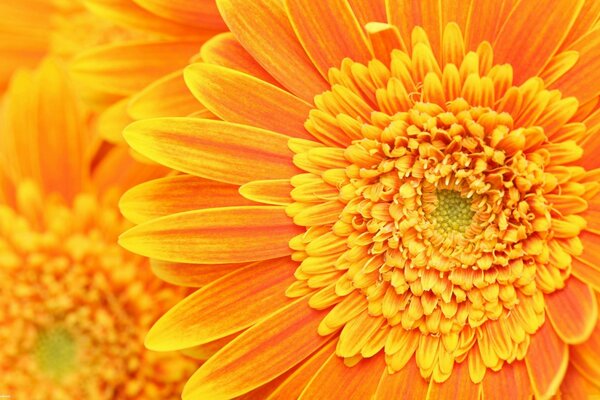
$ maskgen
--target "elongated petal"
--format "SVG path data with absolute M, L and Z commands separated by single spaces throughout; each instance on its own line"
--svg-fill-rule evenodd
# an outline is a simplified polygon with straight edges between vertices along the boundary
M 600 356 L 600 322 L 597 322 L 594 331 L 588 340 L 582 344 L 571 347 L 571 362 L 581 374 L 594 382 L 600 382 L 600 371 L 597 367 L 598 360 Z
M 444 383 L 437 383 L 432 380 L 430 384 L 430 388 L 428 394 L 431 398 L 450 399 L 454 398 L 478 400 L 480 396 L 481 389 L 480 385 L 472 382 L 469 373 L 469 369 L 468 362 L 464 361 L 461 363 L 455 363 L 450 376 Z
M 250 200 L 267 204 L 280 205 L 284 205 L 291 204 L 293 201 L 290 194 L 293 188 L 291 185 L 289 180 L 263 180 L 261 181 L 252 181 L 240 187 L 239 191 L 241 195 Z
M 121 197 L 119 205 L 124 217 L 137 224 L 156 218 L 180 212 L 210 208 L 250 205 L 257 204 L 239 195 L 238 186 L 204 179 L 187 175 L 168 177 L 143 183 L 131 189 Z
M 600 268 L 593 264 L 585 260 L 575 257 L 572 261 L 572 274 L 580 280 L 586 283 L 591 286 L 597 291 L 600 291 Z
M 403 42 L 410 48 L 413 28 L 417 26 L 423 27 L 426 32 L 435 55 L 439 55 L 441 41 L 442 25 L 441 27 L 442 17 L 441 2 L 438 0 L 422 0 L 416 1 L 394 0 L 386 0 L 387 7 L 388 19 L 390 23 L 396 25 L 400 30 Z
M 325 312 L 312 310 L 303 299 L 299 299 L 273 315 L 250 328 L 211 358 L 193 375 L 184 388 L 183 399 L 188 400 L 202 398 L 218 400 L 232 398 L 243 394 L 279 376 L 295 366 L 328 341 L 328 337 L 319 336 L 316 329 Z
M 306 54 L 295 34 L 280 0 L 261 0 L 249 2 L 245 0 L 217 0 L 217 4 L 230 30 L 244 47 L 269 73 L 289 90 L 300 98 L 310 102 L 316 94 L 323 92 L 329 88 L 326 82 L 319 74 Z
M 146 346 L 154 350 L 163 351 L 176 350 L 195 346 L 227 336 L 250 326 L 259 320 L 277 311 L 287 305 L 291 300 L 284 294 L 287 287 L 295 281 L 293 274 L 297 264 L 290 259 L 278 259 L 258 263 L 235 271 L 197 291 L 179 303 L 157 321 L 146 337 Z
M 513 9 L 506 22 L 498 34 L 494 44 L 494 56 L 496 63 L 510 63 L 514 70 L 515 83 L 520 84 L 529 78 L 538 74 L 560 47 L 583 6 L 584 0 L 563 0 L 558 2 L 554 0 L 542 0 L 538 1 L 522 1 Z M 535 31 L 535 35 L 530 34 Z
M 351 8 L 346 0 L 332 0 L 325 2 L 306 0 L 286 0 L 285 4 L 290 20 L 299 39 L 310 58 L 324 77 L 328 76 L 329 69 L 333 67 L 339 68 L 343 59 L 348 57 L 357 62 L 367 63 L 371 58 L 364 31 L 359 24 Z M 329 23 L 323 23 L 324 19 Z
M 214 113 L 226 121 L 243 124 L 279 132 L 290 136 L 309 139 L 314 138 L 304 129 L 304 123 L 312 106 L 288 92 L 245 73 L 214 65 L 202 63 L 198 63 L 188 66 L 185 70 L 185 80 L 192 93 L 201 103 Z
M 287 145 L 289 137 L 260 129 L 218 121 L 189 118 L 164 118 L 139 121 L 129 126 L 124 133 L 124 137 L 132 147 L 149 158 L 174 169 L 210 179 L 233 184 L 242 184 L 252 180 L 285 178 L 289 178 L 300 171 L 292 164 L 292 154 Z
M 189 263 L 203 263 L 214 264 L 237 263 L 270 259 L 285 256 L 291 253 L 288 243 L 291 238 L 301 233 L 303 229 L 296 227 L 286 215 L 283 207 L 271 206 L 244 206 L 199 210 L 170 215 L 141 224 L 124 233 L 120 238 L 121 245 L 131 251 L 145 256 L 162 260 Z
M 142 119 L 172 116 L 187 116 L 202 109 L 203 108 L 191 94 L 185 84 L 182 71 L 176 71 L 155 81 L 133 96 L 129 101 L 127 110 L 131 117 L 135 119 Z
M 135 0 L 136 3 L 155 14 L 165 18 L 185 25 L 202 27 L 219 30 L 224 30 L 226 27 L 220 16 L 216 6 L 214 0 Z
M 413 399 L 425 399 L 429 388 L 429 383 L 422 378 L 419 370 L 413 357 L 401 370 L 395 373 L 391 374 L 386 370 L 383 371 L 375 396 L 375 400 L 385 400 L 395 398 L 399 393 L 403 393 L 406 398 Z
M 504 24 L 516 1 L 517 0 L 500 0 L 491 2 L 487 0 L 471 0 L 466 24 L 465 37 L 466 50 L 475 51 L 481 42 L 486 41 L 493 43 L 500 29 Z
M 595 295 L 591 288 L 586 284 L 573 277 L 567 280 L 565 288 L 551 294 L 545 296 L 545 301 L 547 314 L 556 332 L 562 340 L 569 344 L 578 344 L 583 342 L 588 338 L 595 326 L 598 316 L 598 308 Z
M 297 399 L 314 375 L 330 357 L 335 352 L 336 340 L 331 340 L 308 359 L 292 374 L 280 384 L 278 388 L 267 398 L 268 400 L 283 399 Z
M 487 369 L 482 385 L 483 396 L 487 400 L 522 399 L 531 398 L 532 392 L 531 383 L 524 361 L 516 361 L 511 364 L 505 363 L 500 370 L 496 372 Z
M 579 101 L 582 104 L 596 96 L 600 93 L 600 29 L 595 29 L 584 36 L 570 46 L 568 50 L 573 50 L 579 52 L 579 58 L 575 66 L 553 84 L 552 87 L 561 90 L 564 96 L 575 96 Z
M 331 355 L 304 390 L 299 398 L 305 400 L 318 398 L 324 393 L 332 398 L 343 399 L 371 399 L 375 393 L 382 374 L 386 368 L 384 356 L 381 351 L 379 354 L 371 358 L 363 359 L 356 365 L 351 367 L 346 366 L 343 359 L 335 354 Z
M 179 263 L 156 260 L 150 260 L 150 265 L 153 273 L 161 279 L 169 283 L 180 286 L 191 287 L 202 287 L 209 284 L 218 279 L 234 271 L 242 268 L 248 265 L 248 263 L 216 264 L 193 264 Z
M 115 103 L 101 113 L 98 118 L 96 125 L 98 132 L 103 139 L 111 143 L 118 144 L 125 144 L 124 138 L 122 137 L 122 133 L 126 126 L 130 124 L 133 120 L 128 113 L 127 110 L 129 99 L 126 98 Z
M 349 3 L 360 25 L 363 26 L 371 22 L 387 22 L 387 18 L 385 0 L 348 0 Z
M 568 345 L 561 340 L 555 332 L 551 324 L 546 322 L 531 339 L 531 343 L 525 357 L 525 362 L 531 381 L 534 393 L 541 398 L 546 398 L 555 394 L 558 390 L 567 368 L 569 358 Z
M 100 46 L 82 53 L 71 62 L 71 69 L 75 78 L 83 84 L 100 92 L 121 95 L 131 95 L 157 79 L 187 65 L 189 58 L 198 51 L 201 43 L 195 40 L 181 41 L 142 42 L 132 42 Z

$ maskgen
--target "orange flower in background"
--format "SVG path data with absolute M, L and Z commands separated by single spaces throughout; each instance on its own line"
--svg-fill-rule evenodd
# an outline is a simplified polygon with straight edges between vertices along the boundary
M 37 71 L 20 70 L 15 74 L 2 105 L 0 132 L 0 286 L 0 394 L 17 399 L 163 399 L 177 397 L 187 377 L 195 367 L 195 362 L 176 353 L 157 354 L 144 350 L 143 339 L 151 323 L 186 294 L 186 289 L 172 287 L 158 280 L 151 272 L 145 259 L 126 252 L 116 244 L 117 234 L 128 226 L 117 211 L 116 200 L 123 189 L 142 180 L 160 176 L 162 169 L 139 165 L 128 157 L 126 149 L 115 149 L 98 153 L 87 115 L 61 63 L 47 59 Z
M 188 381 L 183 398 L 369 398 L 547 398 L 561 392 L 567 399 L 599 394 L 598 360 L 600 332 L 596 291 L 600 290 L 600 267 L 594 256 L 600 251 L 598 159 L 600 46 L 598 1 L 472 1 L 468 7 L 459 2 L 344 1 L 276 0 L 219 0 L 218 5 L 231 33 L 217 36 L 202 46 L 201 62 L 185 68 L 186 85 L 205 108 L 223 121 L 195 118 L 161 118 L 135 122 L 123 134 L 134 151 L 185 174 L 143 183 L 121 198 L 122 212 L 137 225 L 119 239 L 123 247 L 156 260 L 153 268 L 162 279 L 185 286 L 202 287 L 164 315 L 148 334 L 146 346 L 161 351 L 194 348 L 218 348 Z

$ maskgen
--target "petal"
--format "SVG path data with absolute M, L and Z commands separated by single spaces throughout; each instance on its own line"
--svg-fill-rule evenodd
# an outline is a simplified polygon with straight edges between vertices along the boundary
M 134 1 L 112 0 L 83 0 L 82 2 L 89 10 L 103 18 L 113 21 L 120 25 L 130 26 L 147 31 L 166 34 L 176 36 L 193 36 L 204 37 L 214 32 L 207 32 L 203 26 L 198 26 L 194 27 L 187 25 L 182 25 L 154 14 L 141 7 Z
M 542 326 L 531 339 L 531 342 L 525 358 L 525 362 L 533 390 L 536 396 L 542 398 L 546 398 L 556 394 L 563 379 L 568 365 L 569 357 L 568 345 L 561 340 L 555 332 L 550 323 L 546 322 Z
M 189 58 L 198 51 L 201 42 L 194 40 L 187 41 L 132 42 L 99 46 L 79 54 L 71 63 L 71 70 L 75 78 L 84 85 L 97 91 L 125 96 L 133 94 L 157 79 L 177 69 L 187 65 Z
M 574 257 L 572 260 L 572 274 L 583 282 L 588 284 L 597 291 L 600 291 L 600 268 L 593 264 L 580 258 Z
M 288 92 L 245 73 L 214 65 L 203 63 L 197 63 L 186 67 L 185 72 L 185 80 L 191 92 L 206 107 L 225 121 L 249 125 L 282 133 L 294 137 L 309 139 L 314 138 L 305 130 L 304 125 L 312 106 Z
M 573 43 L 590 31 L 593 30 L 594 25 L 600 16 L 600 2 L 593 0 L 586 0 L 580 13 L 563 44 L 562 48 L 563 50 L 569 47 Z
M 189 287 L 201 287 L 207 285 L 220 278 L 238 269 L 240 269 L 248 265 L 247 263 L 237 264 L 192 264 L 178 263 L 156 260 L 150 260 L 150 265 L 153 273 L 163 280 L 169 283 L 180 286 Z
M 419 26 L 423 28 L 427 34 L 435 55 L 439 55 L 442 28 L 441 24 L 442 20 L 441 2 L 438 0 L 414 0 L 410 1 L 400 0 L 388 0 L 387 5 L 388 19 L 390 24 L 396 25 L 399 29 L 403 42 L 409 47 L 412 42 L 412 34 L 413 28 Z
M 200 59 L 204 62 L 229 68 L 249 74 L 271 84 L 280 85 L 246 50 L 238 41 L 231 32 L 227 32 L 215 36 L 205 43 L 200 50 Z
M 596 380 L 595 384 L 587 379 L 572 366 L 570 366 L 562 383 L 560 391 L 563 399 L 568 400 L 577 400 L 589 398 L 600 398 L 600 386 Z
M 600 80 L 600 29 L 595 29 L 584 36 L 570 46 L 567 50 L 573 50 L 579 52 L 579 58 L 575 66 L 553 84 L 552 87 L 561 90 L 563 96 L 575 96 L 581 105 L 597 96 L 600 91 L 599 78 Z
M 250 328 L 212 357 L 193 375 L 184 388 L 183 395 L 184 400 L 203 398 L 218 400 L 233 398 L 256 388 L 279 376 L 295 366 L 327 342 L 329 338 L 318 335 L 317 328 L 326 311 L 315 311 L 309 307 L 304 299 L 301 298 Z
M 217 352 L 223 347 L 230 342 L 240 334 L 236 333 L 210 342 L 190 348 L 182 349 L 181 352 L 187 356 L 194 358 L 198 360 L 205 361 Z
M 156 351 L 168 351 L 188 348 L 219 339 L 244 329 L 284 307 L 292 301 L 285 294 L 285 289 L 296 280 L 293 274 L 298 264 L 288 258 L 265 261 L 236 270 L 193 293 L 170 310 L 155 323 L 146 337 L 145 346 Z
M 579 372 L 587 378 L 596 383 L 600 382 L 600 369 L 598 369 L 598 360 L 600 357 L 600 321 L 597 323 L 593 332 L 589 339 L 585 343 L 571 347 L 571 357 L 570 355 L 571 362 Z
M 333 353 L 315 375 L 302 393 L 299 398 L 306 400 L 320 398 L 325 392 L 327 397 L 334 399 L 369 399 L 373 397 L 376 391 L 380 379 L 386 368 L 385 360 L 383 352 L 379 352 L 379 354 L 371 358 L 361 359 L 355 366 L 351 367 L 345 366 L 344 359 Z
M 478 400 L 480 397 L 481 386 L 472 382 L 469 373 L 469 369 L 468 362 L 464 361 L 461 363 L 455 363 L 450 376 L 444 383 L 436 383 L 432 378 L 428 394 L 429 398 L 449 399 L 458 398 L 467 400 L 468 399 Z
M 349 58 L 356 62 L 366 63 L 372 58 L 363 29 L 359 24 L 350 6 L 346 0 L 330 0 L 326 2 L 307 0 L 284 0 L 289 18 L 301 43 L 314 64 L 324 77 L 328 76 L 329 69 L 333 67 L 340 68 L 343 58 Z
M 245 198 L 253 201 L 267 204 L 280 205 L 285 205 L 293 203 L 294 200 L 291 198 L 290 194 L 293 188 L 291 185 L 289 180 L 263 180 L 259 181 L 252 181 L 240 187 L 239 192 Z
M 127 111 L 129 101 L 129 97 L 115 103 L 103 111 L 98 117 L 96 124 L 97 131 L 103 139 L 115 144 L 125 144 L 122 133 L 126 126 L 133 122 L 133 121 Z
M 231 31 L 247 51 L 253 56 L 256 61 L 289 90 L 303 100 L 311 102 L 315 95 L 329 89 L 328 85 L 315 68 L 302 47 L 295 34 L 280 0 L 261 0 L 249 2 L 245 0 L 217 0 L 217 4 L 223 17 Z
M 206 29 L 213 29 L 224 30 L 226 27 L 220 16 L 214 0 L 135 0 L 135 3 L 157 15 L 162 17 L 185 25 L 194 26 L 200 26 Z
M 472 0 L 470 6 L 468 14 L 468 19 L 466 23 L 465 38 L 466 50 L 475 51 L 481 42 L 486 41 L 493 43 L 500 29 L 503 25 L 516 2 L 515 0 L 499 0 L 495 1 L 483 0 Z
M 531 397 L 532 393 L 531 383 L 528 374 L 525 362 L 521 361 L 516 361 L 510 364 L 505 363 L 500 370 L 496 372 L 488 369 L 483 380 L 482 385 L 483 398 L 487 400 L 522 399 L 527 399 Z
M 515 84 L 520 84 L 530 77 L 538 75 L 543 68 L 557 51 L 569 32 L 583 5 L 584 0 L 564 0 L 560 1 L 552 0 L 542 0 L 538 1 L 520 1 L 514 8 L 498 34 L 493 45 L 495 63 L 509 63 L 513 67 Z
M 600 269 L 600 263 L 597 257 L 598 254 L 600 254 L 600 235 L 585 231 L 578 236 L 581 241 L 584 249 L 583 253 L 580 258 L 595 266 Z
M 224 122 L 189 118 L 164 118 L 134 122 L 124 132 L 124 137 L 131 147 L 153 160 L 174 169 L 210 179 L 228 183 L 241 184 L 254 180 L 266 179 L 289 178 L 300 172 L 292 163 L 292 153 L 287 144 L 289 137 L 261 129 Z
M 598 319 L 598 308 L 594 293 L 590 287 L 576 278 L 572 277 L 566 281 L 566 287 L 560 290 L 545 296 L 545 301 L 547 314 L 556 332 L 561 339 L 569 344 L 577 344 L 581 343 L 587 339 L 593 330 Z
M 332 340 L 320 349 L 308 359 L 292 374 L 283 382 L 279 386 L 267 399 L 269 400 L 282 399 L 297 399 L 307 384 L 315 374 L 335 351 L 336 341 Z
M 386 5 L 384 0 L 348 0 L 349 4 L 361 26 L 363 26 L 371 22 L 387 22 Z
M 188 89 L 183 78 L 183 72 L 180 70 L 160 78 L 149 85 L 133 96 L 131 97 L 127 110 L 130 116 L 136 120 L 151 118 L 173 116 L 187 116 L 202 109 L 203 108 L 191 94 Z
M 187 175 L 178 175 L 164 178 L 143 183 L 127 191 L 121 198 L 119 204 L 121 211 L 126 218 L 137 224 L 144 222 L 151 219 L 181 212 L 201 209 L 234 206 L 255 205 L 255 203 L 240 196 L 238 192 L 239 186 L 212 181 Z
M 429 383 L 422 378 L 419 370 L 413 357 L 401 370 L 395 373 L 391 374 L 384 370 L 375 395 L 375 399 L 380 400 L 384 400 L 396 398 L 399 393 L 403 393 L 406 399 L 425 399 L 429 388 Z
M 294 226 L 284 211 L 284 207 L 272 206 L 244 206 L 199 210 L 170 215 L 143 223 L 122 234 L 119 241 L 122 246 L 131 251 L 148 257 L 162 260 L 189 263 L 225 264 L 264 260 L 285 256 L 291 253 L 288 243 L 293 237 L 303 232 L 302 228 Z
M 87 125 L 82 105 L 63 65 L 56 60 L 46 59 L 36 71 L 20 71 L 15 74 L 6 93 L 0 117 L 0 158 L 6 173 L 13 182 L 21 182 L 26 179 L 34 180 L 45 192 L 59 192 L 68 202 L 81 191 L 84 180 L 89 172 L 89 158 L 91 131 Z

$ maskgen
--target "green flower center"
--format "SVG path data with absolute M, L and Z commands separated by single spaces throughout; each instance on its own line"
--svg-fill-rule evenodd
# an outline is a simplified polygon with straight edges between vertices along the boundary
M 75 369 L 77 348 L 76 350 L 76 341 L 74 337 L 70 332 L 63 328 L 54 328 L 40 332 L 38 335 L 34 350 L 35 354 L 40 370 L 55 379 L 60 380 Z
M 453 190 L 443 189 L 436 191 L 437 203 L 435 210 L 431 213 L 432 222 L 434 222 L 437 230 L 447 235 L 454 234 L 463 234 L 471 224 L 475 211 L 471 210 L 472 200 L 461 196 L 460 192 Z

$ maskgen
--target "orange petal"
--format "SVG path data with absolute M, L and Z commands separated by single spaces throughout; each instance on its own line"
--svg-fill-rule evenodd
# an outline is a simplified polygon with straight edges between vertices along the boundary
M 594 25 L 600 17 L 600 2 L 593 0 L 586 0 L 580 13 L 568 35 L 568 36 L 563 43 L 562 50 L 566 50 L 569 46 L 587 33 L 593 29 Z
M 584 282 L 588 284 L 597 291 L 600 291 L 600 268 L 593 264 L 580 258 L 574 257 L 572 260 L 572 274 L 579 279 Z
M 329 86 L 313 66 L 297 38 L 285 12 L 280 0 L 263 0 L 252 2 L 245 0 L 216 0 L 220 10 L 229 28 L 243 46 L 273 77 L 294 94 L 305 101 L 312 102 L 314 96 L 329 89 Z
M 284 373 L 302 361 L 328 341 L 328 337 L 319 336 L 316 330 L 326 311 L 315 311 L 308 306 L 305 299 L 299 299 L 250 328 L 212 357 L 193 375 L 184 388 L 183 399 L 187 400 L 203 398 L 212 399 L 228 399 L 244 394 L 268 382 Z
M 577 370 L 588 379 L 596 383 L 600 382 L 600 370 L 598 367 L 598 360 L 600 357 L 600 321 L 597 323 L 593 332 L 589 339 L 585 343 L 571 347 L 570 361 Z
M 400 392 L 406 399 L 423 399 L 427 398 L 427 394 L 429 387 L 429 383 L 422 378 L 419 370 L 413 357 L 401 370 L 395 373 L 391 374 L 386 370 L 383 371 L 375 396 L 375 400 L 384 400 L 393 399 L 397 397 Z
M 430 385 L 428 396 L 433 399 L 448 399 L 459 398 L 464 400 L 469 399 L 478 400 L 480 397 L 481 386 L 472 382 L 469 373 L 469 369 L 468 362 L 464 361 L 461 363 L 455 363 L 450 376 L 444 383 L 437 383 L 432 378 Z
M 187 116 L 202 109 L 204 109 L 193 96 L 188 89 L 183 78 L 183 72 L 180 70 L 165 76 L 155 81 L 133 96 L 130 100 L 127 110 L 130 116 L 135 119 L 143 119 L 159 117 L 176 116 Z
M 553 84 L 552 88 L 560 89 L 564 96 L 575 96 L 581 104 L 597 96 L 600 91 L 600 87 L 598 83 L 600 78 L 600 30 L 596 29 L 588 33 L 570 46 L 568 50 L 576 50 L 579 54 L 579 58 L 575 66 Z
M 511 364 L 505 363 L 500 370 L 496 372 L 488 369 L 486 372 L 482 385 L 483 398 L 487 400 L 524 399 L 531 398 L 532 392 L 531 384 L 525 363 L 521 361 L 516 361 Z
M 349 58 L 356 62 L 366 63 L 372 58 L 363 29 L 359 24 L 347 0 L 330 0 L 326 2 L 309 0 L 287 0 L 284 1 L 290 20 L 298 38 L 314 64 L 324 77 L 328 76 L 329 69 L 333 67 L 340 68 L 343 58 Z
M 13 182 L 21 182 L 26 179 L 34 180 L 46 193 L 57 192 L 69 201 L 81 191 L 84 180 L 89 174 L 89 161 L 87 152 L 91 149 L 91 130 L 87 126 L 82 106 L 65 69 L 58 61 L 47 58 L 36 71 L 20 71 L 15 74 L 5 97 L 0 117 L 0 159 L 4 164 L 5 172 Z
M 366 25 L 366 29 L 370 44 L 373 50 L 374 57 L 385 64 L 390 64 L 391 60 L 391 54 L 394 49 L 400 49 L 406 52 L 406 48 L 400 36 L 398 28 L 396 26 L 384 23 L 373 22 Z
M 174 36 L 190 36 L 204 37 L 214 32 L 207 32 L 205 27 L 201 26 L 195 26 L 183 25 L 156 15 L 139 6 L 135 1 L 111 0 L 83 0 L 82 3 L 91 11 L 95 14 L 121 25 L 129 26 L 148 31 L 166 34 Z
M 286 91 L 252 76 L 235 70 L 205 63 L 197 63 L 186 67 L 185 72 L 185 79 L 189 88 L 196 98 L 211 111 L 226 121 L 243 124 L 279 132 L 294 137 L 309 139 L 314 139 L 304 128 L 304 123 L 312 106 Z
M 157 15 L 169 20 L 193 27 L 198 26 L 208 29 L 225 30 L 226 27 L 220 16 L 214 0 L 135 0 L 135 3 Z
M 562 399 L 569 400 L 577 400 L 589 398 L 600 398 L 600 386 L 597 381 L 593 382 L 587 379 L 572 366 L 570 366 L 567 372 L 560 389 Z
M 157 79 L 171 72 L 188 64 L 189 58 L 198 51 L 201 42 L 194 40 L 186 41 L 132 42 L 99 46 L 81 53 L 71 62 L 71 70 L 75 78 L 84 85 L 100 92 L 122 95 L 131 95 Z
M 238 41 L 231 32 L 227 32 L 215 36 L 206 42 L 202 47 L 200 51 L 200 57 L 201 61 L 211 64 L 218 65 L 246 73 L 277 86 L 281 86 L 246 50 Z
M 389 22 L 399 28 L 403 42 L 409 47 L 412 42 L 412 34 L 413 28 L 419 26 L 423 28 L 427 34 L 435 56 L 439 56 L 442 30 L 441 24 L 442 20 L 441 2 L 438 0 L 424 0 L 416 1 L 394 0 L 387 0 L 387 9 Z
M 150 260 L 150 265 L 153 273 L 163 280 L 169 283 L 180 286 L 189 287 L 201 287 L 207 285 L 220 278 L 238 269 L 240 269 L 248 265 L 248 263 L 234 264 L 194 264 L 178 263 L 156 260 Z
M 210 342 L 190 348 L 182 349 L 181 352 L 186 355 L 193 358 L 204 361 L 208 359 L 223 347 L 230 342 L 240 334 L 236 333 Z
M 126 98 L 115 103 L 101 113 L 96 122 L 96 128 L 98 132 L 103 139 L 115 144 L 125 144 L 122 133 L 126 126 L 130 124 L 133 120 L 127 112 L 129 98 Z
M 239 186 L 203 179 L 188 175 L 178 175 L 164 178 L 143 183 L 131 189 L 122 196 L 119 205 L 124 216 L 131 221 L 138 224 L 154 218 L 181 212 L 201 209 L 234 206 L 255 205 L 255 202 L 247 200 L 238 193 Z
M 280 205 L 286 205 L 294 202 L 290 195 L 293 188 L 291 185 L 289 180 L 262 180 L 260 181 L 252 181 L 240 187 L 239 192 L 244 198 L 254 201 L 267 204 Z
M 582 231 L 579 236 L 584 248 L 583 253 L 580 258 L 595 266 L 600 269 L 600 263 L 597 257 L 598 254 L 600 254 L 600 235 L 586 231 Z
M 475 51 L 481 42 L 486 41 L 493 43 L 500 29 L 503 25 L 516 2 L 515 0 L 498 0 L 494 1 L 484 0 L 472 0 L 468 14 L 468 18 L 466 23 L 465 38 L 466 50 Z
M 566 287 L 560 290 L 545 296 L 545 301 L 547 314 L 556 332 L 561 339 L 569 344 L 577 344 L 581 343 L 587 339 L 593 330 L 598 319 L 598 308 L 595 295 L 591 288 L 586 284 L 577 279 L 572 277 L 566 281 Z
M 146 346 L 152 350 L 161 351 L 177 350 L 195 346 L 227 336 L 253 325 L 256 322 L 286 306 L 292 300 L 285 296 L 285 289 L 296 280 L 293 275 L 298 264 L 288 258 L 265 261 L 236 270 L 197 291 L 176 305 L 156 322 L 146 337 Z
M 299 398 L 307 400 L 320 398 L 324 392 L 326 396 L 332 399 L 369 399 L 373 397 L 376 391 L 380 379 L 386 368 L 385 360 L 383 352 L 379 352 L 375 357 L 362 359 L 355 366 L 351 367 L 346 366 L 343 358 L 333 354 L 329 358 L 318 371 L 302 393 Z
M 552 0 L 541 0 L 537 1 L 521 1 L 515 6 L 494 42 L 494 57 L 496 63 L 509 63 L 514 69 L 514 84 L 520 84 L 529 78 L 538 74 L 556 52 L 566 37 L 570 28 L 581 10 L 584 0 L 564 0 L 560 1 Z
M 131 251 L 148 257 L 162 260 L 189 263 L 221 264 L 265 260 L 285 256 L 291 253 L 288 243 L 293 237 L 303 232 L 303 229 L 294 225 L 284 212 L 284 207 L 272 206 L 245 206 L 208 209 L 175 214 L 152 220 L 132 228 L 120 236 L 121 245 Z
M 140 121 L 131 124 L 124 132 L 124 137 L 131 147 L 153 160 L 174 169 L 210 179 L 233 184 L 242 184 L 252 180 L 286 178 L 296 175 L 300 171 L 292 163 L 292 153 L 287 144 L 289 137 L 261 129 L 224 122 L 190 118 L 163 118 Z
M 363 26 L 371 22 L 387 22 L 387 17 L 385 0 L 348 0 L 349 3 L 360 25 Z
M 561 340 L 552 327 L 550 323 L 546 322 L 542 326 L 531 339 L 531 343 L 525 357 L 525 362 L 533 390 L 536 396 L 542 398 L 547 398 L 556 394 L 563 379 L 568 365 L 569 357 L 568 345 Z
M 283 381 L 275 391 L 267 398 L 268 400 L 283 399 L 297 399 L 307 384 L 315 374 L 329 358 L 335 352 L 336 340 L 332 340 L 320 349 L 308 359 L 300 365 L 298 369 Z

